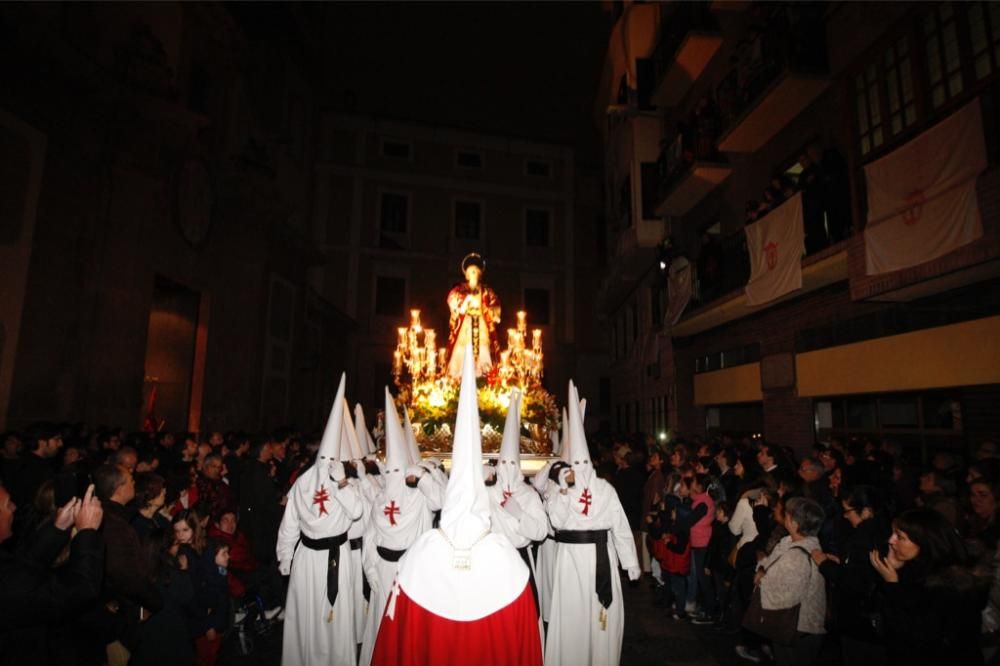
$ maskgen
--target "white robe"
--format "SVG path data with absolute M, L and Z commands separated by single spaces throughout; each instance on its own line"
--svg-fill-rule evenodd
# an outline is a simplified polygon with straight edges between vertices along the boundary
M 549 523 L 545 539 L 539 548 L 535 564 L 536 570 L 536 583 L 538 591 L 540 611 L 544 623 L 550 622 L 550 615 L 552 592 L 557 550 L 557 544 L 554 539 L 554 530 Z M 542 500 L 546 500 L 551 492 L 558 493 L 559 486 L 550 480 L 544 486 L 546 490 L 542 496 Z M 536 489 L 539 484 L 535 484 Z
M 351 555 L 353 569 L 352 590 L 354 601 L 355 637 L 356 643 L 362 643 L 365 621 L 368 605 L 363 592 L 363 579 L 364 573 L 361 549 L 352 550 Z M 371 509 L 376 492 L 372 483 L 364 478 L 351 481 L 351 485 L 357 488 L 362 505 L 362 514 L 357 520 L 353 521 L 348 532 L 349 541 L 363 536 L 368 533 L 371 519 Z
M 289 561 L 291 566 L 283 635 L 282 666 L 301 666 L 307 664 L 354 665 L 356 644 L 354 620 L 353 565 L 349 545 L 346 541 L 340 547 L 338 573 L 338 593 L 332 611 L 327 597 L 328 552 L 313 550 L 298 543 L 302 534 L 315 539 L 327 538 L 347 532 L 353 520 L 361 516 L 362 502 L 357 490 L 350 485 L 340 490 L 336 481 L 328 479 L 320 483 L 313 468 L 301 475 L 290 491 L 278 535 L 276 552 L 281 568 L 287 571 Z M 320 484 L 329 498 L 320 504 L 315 502 Z
M 550 494 L 546 504 L 552 526 L 557 530 L 610 530 L 607 546 L 609 556 L 613 600 L 606 612 L 606 628 L 600 622 L 602 606 L 595 591 L 596 553 L 594 544 L 557 544 L 549 624 L 545 650 L 545 666 L 617 665 L 620 659 L 624 622 L 624 610 L 619 565 L 626 569 L 638 567 L 638 559 L 631 529 L 614 488 L 604 480 L 594 477 L 590 481 L 591 502 L 586 515 L 582 514 L 586 504 L 579 502 L 585 489 L 579 481 L 565 495 L 557 491 Z
M 387 562 L 377 552 L 377 546 L 394 550 L 404 550 L 410 547 L 420 535 L 432 527 L 433 511 L 441 508 L 441 489 L 434 479 L 425 473 L 421 478 L 417 488 L 410 488 L 404 485 L 400 490 L 392 480 L 386 480 L 387 489 L 378 493 L 372 505 L 370 529 L 365 536 L 362 555 L 363 566 L 371 589 L 359 664 L 365 666 L 370 664 L 381 621 L 399 562 Z M 392 521 L 386 511 L 391 501 L 399 511 L 392 514 Z M 399 497 L 389 497 L 397 492 Z

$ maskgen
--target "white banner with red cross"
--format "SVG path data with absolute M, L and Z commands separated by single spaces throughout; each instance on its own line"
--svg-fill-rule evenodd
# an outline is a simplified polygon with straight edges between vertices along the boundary
M 983 232 L 976 192 L 976 178 L 988 166 L 979 100 L 976 100 L 885 156 L 865 166 L 868 212 L 865 233 L 866 275 L 886 273 L 925 263 L 955 250 L 981 237 Z
M 802 287 L 801 261 L 804 248 L 804 233 L 801 194 L 796 194 L 757 222 L 745 228 L 751 267 L 751 275 L 745 289 L 747 304 L 751 306 L 767 303 Z

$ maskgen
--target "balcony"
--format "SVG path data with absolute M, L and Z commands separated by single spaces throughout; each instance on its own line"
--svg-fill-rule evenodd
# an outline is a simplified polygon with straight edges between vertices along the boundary
M 790 22 L 783 6 L 766 6 L 765 29 L 748 39 L 736 54 L 737 64 L 715 89 L 721 114 L 723 131 L 717 147 L 722 152 L 755 152 L 768 142 L 819 97 L 830 85 L 827 68 L 825 28 L 821 15 L 813 15 L 817 10 L 811 5 L 794 24 Z
M 685 315 L 671 330 L 672 337 L 690 336 L 748 316 L 777 304 L 817 290 L 848 278 L 848 241 L 844 241 L 802 259 L 802 288 L 771 302 L 748 307 L 744 290 L 749 271 L 740 279 L 740 272 L 734 271 L 731 278 L 724 277 L 715 291 L 721 296 L 711 300 L 713 293 L 701 294 L 704 304 Z M 736 237 L 744 235 L 740 232 Z
M 715 150 L 714 138 L 710 132 L 699 132 L 693 136 L 690 132 L 683 131 L 661 152 L 658 162 L 662 176 L 658 187 L 656 214 L 679 216 L 687 213 L 717 187 L 728 178 L 733 170 Z
M 658 107 L 673 107 L 678 105 L 703 72 L 722 44 L 722 36 L 716 19 L 707 3 L 695 2 L 682 2 L 673 5 L 674 10 L 662 20 L 659 41 L 653 55 L 656 85 L 651 102 Z

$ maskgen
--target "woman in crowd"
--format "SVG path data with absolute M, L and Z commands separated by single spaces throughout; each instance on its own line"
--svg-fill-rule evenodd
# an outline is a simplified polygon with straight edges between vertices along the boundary
M 881 619 L 876 610 L 877 575 L 870 564 L 869 553 L 885 543 L 891 532 L 879 491 L 872 486 L 856 486 L 841 502 L 844 517 L 851 528 L 844 541 L 843 552 L 839 557 L 816 548 L 811 555 L 829 585 L 833 600 L 832 606 L 836 629 L 840 633 L 843 662 L 853 666 L 879 666 L 886 661 L 885 650 L 881 643 L 883 629 Z
M 814 663 L 820 649 L 825 628 L 826 590 L 824 581 L 809 553 L 819 548 L 818 534 L 824 519 L 823 509 L 817 502 L 804 498 L 789 498 L 785 505 L 784 526 L 788 534 L 775 547 L 771 554 L 760 563 L 754 578 L 760 589 L 761 607 L 767 611 L 799 606 L 797 632 L 790 645 L 773 645 L 774 656 L 778 666 L 808 666 Z
M 717 612 L 715 598 L 710 579 L 704 572 L 706 553 L 712 533 L 712 525 L 715 513 L 715 504 L 708 491 L 712 479 L 708 474 L 699 473 L 690 481 L 691 514 L 690 518 L 691 566 L 687 584 L 687 600 L 686 609 L 689 613 L 694 611 L 701 596 L 700 612 L 697 617 L 700 621 L 709 621 Z M 706 457 L 709 462 L 712 458 Z
M 970 560 L 984 564 L 991 560 L 1000 538 L 1000 526 L 997 519 L 997 488 L 984 479 L 977 479 L 970 483 L 968 493 L 969 509 L 963 521 L 963 536 Z
M 971 666 L 984 663 L 979 644 L 981 612 L 986 603 L 987 589 L 964 565 L 965 555 L 963 546 L 955 530 L 943 515 L 931 509 L 921 508 L 902 513 L 892 522 L 892 535 L 888 542 L 888 553 L 884 556 L 876 549 L 869 554 L 870 561 L 880 578 L 881 601 L 880 608 L 885 626 L 886 650 L 890 663 L 905 666 L 952 664 Z
M 143 547 L 148 570 L 164 601 L 163 608 L 141 625 L 137 646 L 131 657 L 130 666 L 173 666 L 179 664 L 191 664 L 194 656 L 187 621 L 190 606 L 194 599 L 194 589 L 188 572 L 187 558 L 172 557 L 169 552 L 170 539 L 167 530 L 154 526 L 143 539 Z
M 170 526 L 170 521 L 160 513 L 166 500 L 166 489 L 163 477 L 151 472 L 144 472 L 135 474 L 135 497 L 133 501 L 136 511 L 131 521 L 131 525 L 136 531 L 141 539 L 145 539 L 154 529 L 167 530 Z

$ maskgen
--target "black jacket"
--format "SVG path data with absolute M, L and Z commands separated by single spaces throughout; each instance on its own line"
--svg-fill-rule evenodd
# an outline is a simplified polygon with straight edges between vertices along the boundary
M 50 526 L 42 529 L 33 548 L 23 558 L 0 553 L 0 660 L 0 664 L 44 663 L 47 651 L 44 639 L 47 625 L 63 624 L 96 602 L 99 596 L 103 574 L 104 544 L 102 536 L 95 530 L 81 530 L 72 540 L 69 559 L 65 565 L 54 569 L 50 566 L 69 539 L 69 533 Z
M 246 464 L 240 483 L 240 525 L 249 540 L 253 554 L 260 564 L 276 561 L 276 544 L 277 532 L 283 512 L 280 502 L 280 495 L 276 486 L 269 475 L 269 466 L 258 461 L 251 461 Z

